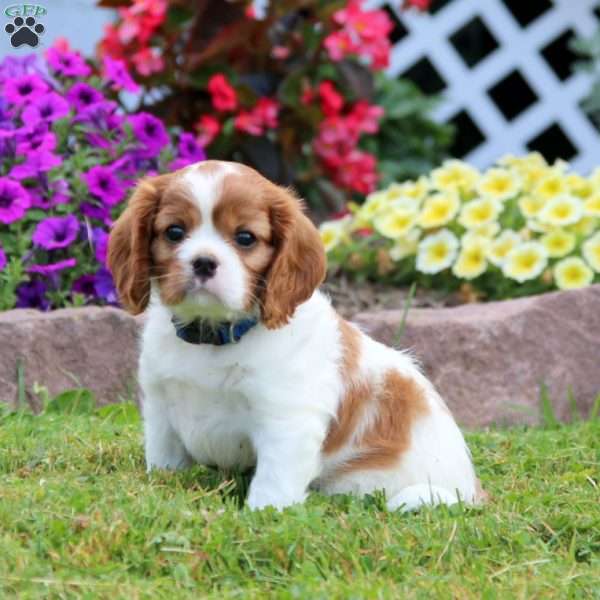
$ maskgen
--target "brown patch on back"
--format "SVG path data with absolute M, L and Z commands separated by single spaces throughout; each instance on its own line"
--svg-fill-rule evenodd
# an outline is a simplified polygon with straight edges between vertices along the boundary
M 343 350 L 339 371 L 342 381 L 346 382 L 345 392 L 338 408 L 337 418 L 332 421 L 322 449 L 325 454 L 329 454 L 338 450 L 348 443 L 357 427 L 364 412 L 364 408 L 372 396 L 373 391 L 370 384 L 358 376 L 360 352 L 360 333 L 356 328 L 340 317 L 338 317 L 338 325 L 341 336 L 341 343 Z
M 428 413 L 424 390 L 414 379 L 401 375 L 397 370 L 390 370 L 385 374 L 382 387 L 375 396 L 373 400 L 376 405 L 373 422 L 364 433 L 358 443 L 359 455 L 349 460 L 340 468 L 340 472 L 346 473 L 358 470 L 385 469 L 393 466 L 410 445 L 412 430 L 416 421 Z

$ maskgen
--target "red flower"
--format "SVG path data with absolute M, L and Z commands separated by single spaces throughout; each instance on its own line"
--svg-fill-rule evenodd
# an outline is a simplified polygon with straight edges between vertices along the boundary
M 318 87 L 318 93 L 321 100 L 321 110 L 326 117 L 330 117 L 339 114 L 344 104 L 344 99 L 337 91 L 331 81 L 322 81 Z
M 258 100 L 256 105 L 249 111 L 245 110 L 240 112 L 235 118 L 234 123 L 236 129 L 254 136 L 259 136 L 263 134 L 265 130 L 278 127 L 278 119 L 279 103 L 273 99 L 263 97 Z
M 215 117 L 208 115 L 202 115 L 196 123 L 194 127 L 198 132 L 197 140 L 199 145 L 203 147 L 206 147 L 211 144 L 213 140 L 217 137 L 221 130 L 221 126 L 219 122 Z
M 291 52 L 289 48 L 285 46 L 276 45 L 272 47 L 271 56 L 276 59 L 281 60 L 288 58 Z
M 405 8 L 416 8 L 417 10 L 426 11 L 428 10 L 431 2 L 431 0 L 405 0 L 404 5 Z
M 237 97 L 235 89 L 230 85 L 225 76 L 221 73 L 212 76 L 208 83 L 208 89 L 212 97 L 212 103 L 214 108 L 219 111 L 234 111 L 237 107 Z
M 138 73 L 139 73 L 143 76 L 148 76 L 154 73 L 162 71 L 164 68 L 164 61 L 157 48 L 146 47 L 134 54 L 132 58 L 132 61 Z
M 333 180 L 341 187 L 352 190 L 362 194 L 367 194 L 375 190 L 377 183 L 378 177 L 376 169 L 376 160 L 375 156 L 359 150 L 354 150 L 343 158 L 343 168 L 337 169 Z
M 354 104 L 351 112 L 348 116 L 348 118 L 351 122 L 352 126 L 356 128 L 360 132 L 373 134 L 379 130 L 379 121 L 384 114 L 384 109 L 377 105 L 369 105 L 367 101 L 362 100 Z
M 302 104 L 306 105 L 311 104 L 315 97 L 315 92 L 313 88 L 308 85 L 303 89 L 300 99 L 302 103 Z
M 264 97 L 261 97 L 258 101 L 253 111 L 260 120 L 264 127 L 272 129 L 278 127 L 278 120 L 279 104 L 276 100 Z
M 235 117 L 234 124 L 237 129 L 252 136 L 259 136 L 263 134 L 263 125 L 261 117 L 254 111 L 242 111 Z

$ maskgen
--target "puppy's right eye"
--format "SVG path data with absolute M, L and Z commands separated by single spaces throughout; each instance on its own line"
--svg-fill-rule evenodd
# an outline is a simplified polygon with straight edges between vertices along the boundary
M 171 242 L 177 243 L 183 240 L 185 236 L 185 230 L 183 227 L 176 225 L 171 225 L 166 229 L 165 234 L 166 239 Z

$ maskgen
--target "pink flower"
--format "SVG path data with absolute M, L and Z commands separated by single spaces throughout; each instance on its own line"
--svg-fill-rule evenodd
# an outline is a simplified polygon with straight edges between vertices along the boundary
M 318 93 L 321 100 L 321 110 L 326 117 L 331 117 L 339 114 L 344 104 L 344 98 L 340 95 L 331 81 L 327 80 L 320 83 L 318 87 Z
M 263 125 L 261 117 L 254 111 L 242 111 L 235 117 L 234 124 L 238 130 L 253 136 L 259 136 L 263 134 Z
M 208 85 L 208 89 L 211 95 L 213 107 L 219 111 L 234 111 L 237 107 L 237 97 L 235 89 L 230 84 L 222 73 L 219 73 L 212 76 L 209 80 Z
M 288 47 L 284 46 L 273 46 L 271 52 L 272 57 L 278 60 L 284 60 L 289 57 L 291 51 Z
M 51 69 L 60 76 L 71 78 L 86 77 L 91 74 L 91 70 L 80 53 L 71 51 L 68 47 L 64 48 L 62 42 L 48 49 L 46 53 L 46 59 Z
M 358 53 L 359 46 L 347 31 L 342 30 L 329 34 L 324 41 L 324 45 L 331 59 L 336 62 L 342 60 L 346 55 Z
M 334 22 L 341 26 L 341 30 L 331 33 L 324 41 L 324 45 L 331 59 L 335 61 L 341 60 L 347 55 L 356 54 L 368 61 L 373 69 L 382 69 L 388 65 L 391 45 L 388 36 L 393 27 L 391 20 L 384 10 L 365 10 L 361 9 L 362 0 L 350 0 L 346 7 L 335 12 L 333 18 Z
M 137 71 L 143 76 L 148 76 L 157 72 L 161 72 L 164 68 L 164 61 L 158 49 L 146 47 L 132 55 L 132 61 Z
M 213 140 L 217 137 L 221 129 L 221 126 L 219 122 L 216 118 L 209 115 L 202 115 L 196 123 L 194 127 L 198 132 L 198 136 L 197 140 L 200 146 L 205 147 L 211 144 Z

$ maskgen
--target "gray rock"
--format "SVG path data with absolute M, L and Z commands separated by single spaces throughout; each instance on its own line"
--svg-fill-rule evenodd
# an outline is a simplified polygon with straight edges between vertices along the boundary
M 571 390 L 581 413 L 587 415 L 600 391 L 600 284 L 580 290 L 552 293 L 508 301 L 483 304 L 470 304 L 452 308 L 411 310 L 399 346 L 412 351 L 447 402 L 459 423 L 470 427 L 496 424 L 533 423 L 539 420 L 540 384 L 546 384 L 557 417 L 567 421 L 571 415 L 569 396 Z M 402 311 L 384 311 L 376 313 L 361 313 L 353 319 L 365 331 L 380 341 L 391 345 L 401 322 Z
M 569 389 L 573 393 L 581 412 L 586 415 L 600 391 L 600 285 L 581 290 L 555 293 L 498 303 L 466 305 L 454 308 L 411 310 L 400 346 L 411 350 L 448 403 L 459 422 L 469 428 L 495 424 L 533 423 L 538 420 L 540 383 L 546 383 L 558 417 L 567 421 L 570 416 Z M 15 406 L 17 401 L 17 360 L 22 363 L 27 400 L 35 410 L 40 409 L 39 400 L 33 392 L 34 383 L 47 387 L 51 396 L 72 387 L 84 386 L 94 391 L 100 405 L 137 396 L 136 375 L 140 321 L 115 308 L 88 307 L 44 313 L 28 310 L 0 312 L 0 400 Z M 368 333 L 384 343 L 391 344 L 401 320 L 401 310 L 357 314 L 354 320 Z
M 34 383 L 47 387 L 52 396 L 66 389 L 77 387 L 86 387 L 94 391 L 99 404 L 116 402 L 124 398 L 133 398 L 136 389 L 135 378 L 138 350 L 137 336 L 139 327 L 135 319 L 124 312 L 114 308 L 88 307 L 43 313 L 33 310 L 13 310 L 0 313 L 0 400 L 16 406 L 18 397 L 17 364 L 21 362 L 27 400 L 34 410 L 40 409 L 40 399 L 33 393 Z

